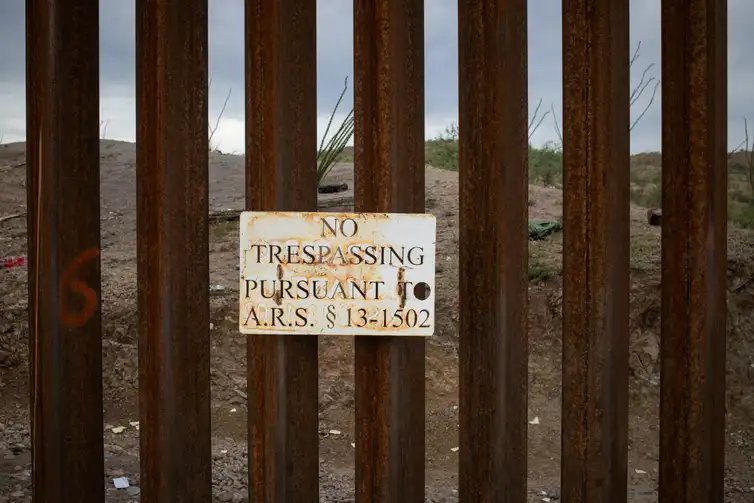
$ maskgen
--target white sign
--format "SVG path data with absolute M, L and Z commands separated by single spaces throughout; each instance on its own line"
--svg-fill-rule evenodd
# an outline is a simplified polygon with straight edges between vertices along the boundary
M 239 329 L 244 334 L 316 334 L 429 336 L 434 333 L 435 265 L 435 246 L 436 224 L 434 216 L 423 214 L 370 214 L 295 212 L 243 212 L 240 219 L 240 298 Z

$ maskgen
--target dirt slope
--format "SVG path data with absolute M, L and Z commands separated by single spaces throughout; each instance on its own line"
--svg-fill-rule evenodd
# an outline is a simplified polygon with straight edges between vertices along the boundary
M 106 141 L 102 143 L 102 245 L 105 421 L 107 426 L 127 426 L 123 433 L 105 432 L 107 501 L 134 501 L 139 497 L 112 488 L 111 477 L 125 475 L 138 487 L 138 430 L 128 422 L 137 421 L 137 384 L 134 144 Z M 437 298 L 438 328 L 436 336 L 427 341 L 426 379 L 427 393 L 427 500 L 456 502 L 458 426 L 457 356 L 458 338 L 458 181 L 456 173 L 428 168 L 426 174 L 426 208 L 438 217 Z M 237 333 L 237 224 L 221 223 L 210 227 L 211 284 L 226 287 L 211 297 L 212 335 L 213 492 L 217 501 L 246 501 L 246 475 L 245 339 Z M 529 500 L 558 499 L 560 442 L 561 261 L 562 235 L 556 235 L 546 241 L 530 243 L 530 266 L 537 280 L 530 283 L 529 417 L 539 421 L 529 427 Z M 632 239 L 629 481 L 631 501 L 656 501 L 659 392 L 659 229 L 646 226 L 644 208 L 632 207 Z M 732 229 L 729 234 L 726 501 L 751 502 L 754 497 L 754 279 L 754 232 Z M 30 447 L 28 431 L 26 267 L 0 270 L 0 502 L 29 500 Z M 351 338 L 321 338 L 320 343 L 320 467 L 322 501 L 350 501 L 353 497 L 353 346 Z M 243 158 L 213 153 L 210 158 L 210 207 L 214 210 L 243 207 Z M 0 147 L 0 217 L 25 211 L 25 172 L 23 143 Z M 560 189 L 530 186 L 530 219 L 560 218 L 562 210 Z M 0 258 L 25 254 L 25 218 L 17 218 L 0 223 Z M 353 184 L 351 164 L 340 164 L 332 177 Z

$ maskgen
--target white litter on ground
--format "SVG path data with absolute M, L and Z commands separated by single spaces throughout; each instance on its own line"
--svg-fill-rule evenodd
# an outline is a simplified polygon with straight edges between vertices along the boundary
M 129 487 L 130 486 L 129 481 L 127 477 L 118 477 L 112 479 L 113 481 L 114 487 L 117 489 L 125 489 Z

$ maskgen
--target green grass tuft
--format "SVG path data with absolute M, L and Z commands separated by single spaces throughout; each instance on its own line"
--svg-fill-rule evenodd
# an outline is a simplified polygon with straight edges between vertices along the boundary
M 547 281 L 548 280 L 555 275 L 555 271 L 554 271 L 544 263 L 537 261 L 531 261 L 530 259 L 528 269 L 528 278 L 530 282 L 535 282 L 535 283 Z
M 736 226 L 748 229 L 754 229 L 754 200 L 750 199 L 748 203 L 744 203 L 742 204 L 729 201 L 728 213 L 729 220 Z

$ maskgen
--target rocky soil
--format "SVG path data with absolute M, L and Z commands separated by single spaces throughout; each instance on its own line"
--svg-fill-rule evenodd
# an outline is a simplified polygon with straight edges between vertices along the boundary
M 108 501 L 136 501 L 139 497 L 136 301 L 134 144 L 104 140 L 101 149 L 102 289 L 106 479 L 103 483 Z M 458 437 L 458 174 L 429 167 L 426 172 L 426 209 L 438 218 L 436 335 L 427 340 L 426 380 L 427 400 L 426 494 L 429 501 L 457 501 Z M 216 501 L 246 501 L 246 402 L 243 397 L 246 385 L 245 338 L 237 333 L 237 264 L 238 229 L 235 221 L 212 224 L 210 236 L 212 347 L 213 493 Z M 529 328 L 529 501 L 558 501 L 560 451 L 562 282 L 561 278 L 562 236 L 558 234 L 530 245 L 531 270 Z M 632 236 L 629 471 L 630 501 L 657 501 L 659 382 L 660 228 L 647 226 L 645 208 L 632 207 Z M 754 494 L 754 231 L 729 229 L 728 296 L 726 478 L 726 502 L 753 502 Z M 26 266 L 0 270 L 0 501 L 30 501 L 30 443 L 28 421 L 28 347 Z M 349 337 L 320 338 L 320 500 L 331 502 L 353 500 L 354 421 L 353 342 Z M 243 158 L 215 153 L 210 156 L 210 204 L 212 211 L 243 207 Z M 0 145 L 0 218 L 25 211 L 24 144 Z M 562 194 L 558 188 L 530 186 L 530 218 L 557 219 L 562 215 Z M 25 217 L 0 221 L 0 259 L 26 254 Z M 331 180 L 353 185 L 351 164 L 338 164 Z M 114 489 L 112 478 L 127 476 L 132 488 Z

